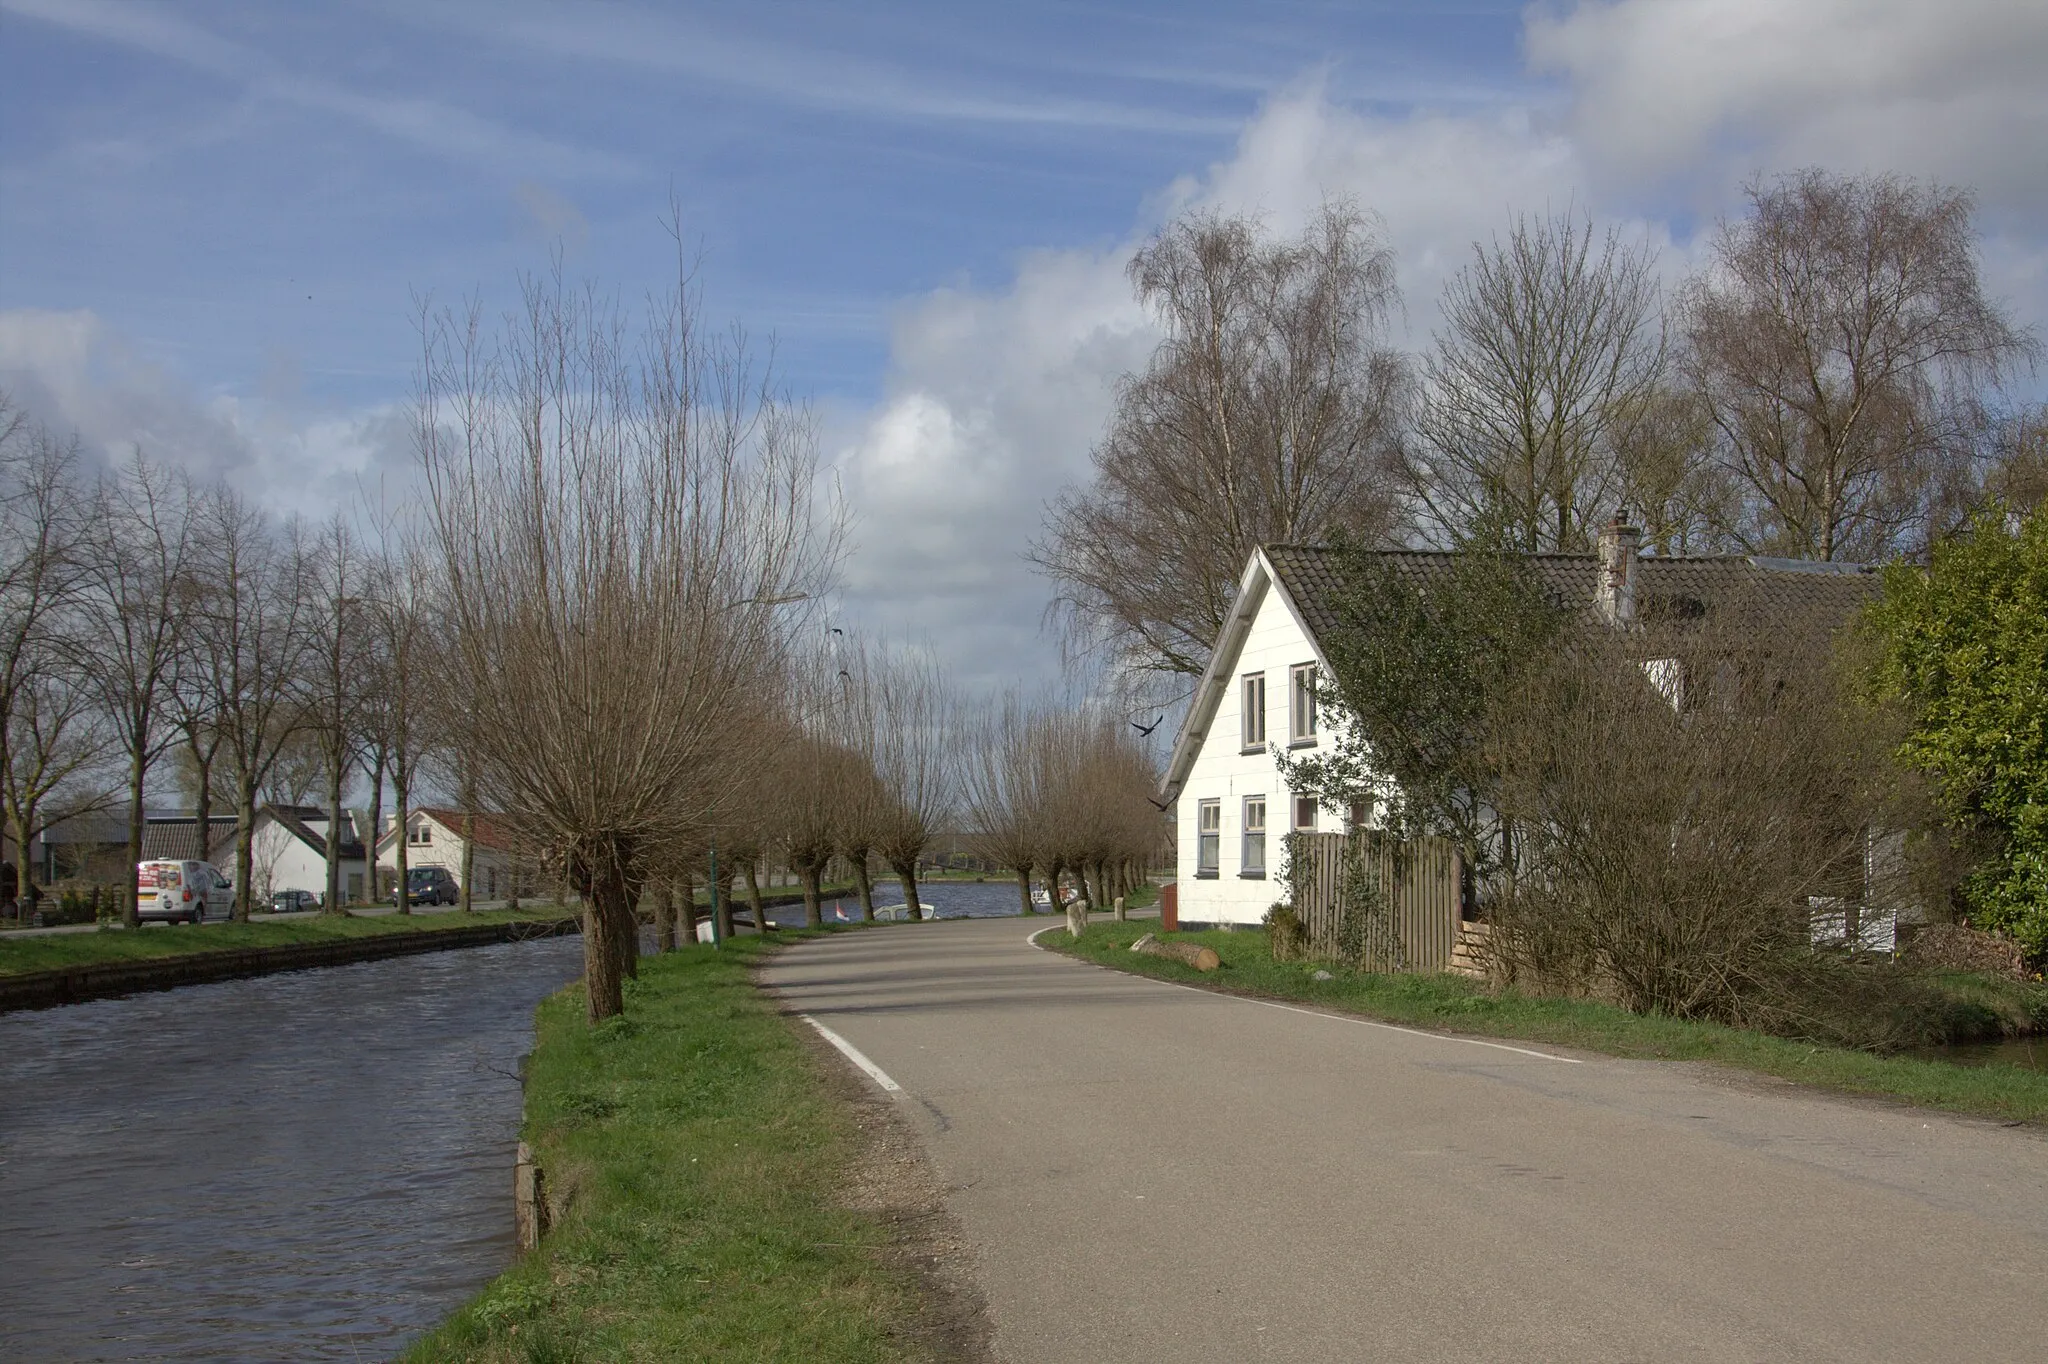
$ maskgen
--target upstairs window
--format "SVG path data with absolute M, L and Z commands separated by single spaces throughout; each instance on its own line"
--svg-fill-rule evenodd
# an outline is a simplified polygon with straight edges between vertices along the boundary
M 1317 732 L 1316 681 L 1317 671 L 1314 664 L 1303 664 L 1290 668 L 1290 744 L 1314 744 Z
M 1263 673 L 1246 674 L 1242 680 L 1243 744 L 1246 750 L 1261 749 L 1266 742 L 1265 701 L 1265 681 Z
M 431 825 L 423 822 L 410 829 L 408 840 L 409 844 L 416 846 L 430 845 L 432 841 Z
M 1212 877 L 1218 875 L 1220 855 L 1220 800 L 1201 800 L 1198 805 L 1197 855 L 1197 875 Z
M 1266 799 L 1263 795 L 1244 798 L 1243 809 L 1243 849 L 1240 875 L 1246 877 L 1261 877 L 1265 876 L 1266 816 Z

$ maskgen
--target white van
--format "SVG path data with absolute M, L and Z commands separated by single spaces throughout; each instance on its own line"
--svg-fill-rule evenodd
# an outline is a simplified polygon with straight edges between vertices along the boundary
M 137 916 L 142 920 L 182 921 L 197 924 L 209 918 L 227 917 L 232 911 L 232 884 L 211 864 L 200 861 L 161 860 L 138 863 Z

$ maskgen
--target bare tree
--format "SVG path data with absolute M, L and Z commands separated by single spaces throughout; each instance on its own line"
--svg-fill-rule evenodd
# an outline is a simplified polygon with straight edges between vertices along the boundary
M 309 646 L 309 616 L 313 608 L 307 549 L 295 524 L 280 533 L 234 490 L 216 486 L 202 502 L 195 533 L 204 547 L 194 566 L 199 593 L 186 623 L 199 634 L 208 685 L 232 772 L 236 800 L 235 919 L 246 921 L 252 906 L 253 840 L 256 802 L 295 745 L 306 718 L 302 684 Z M 318 748 L 299 742 L 308 759 L 289 795 L 302 796 L 318 775 Z
M 81 559 L 86 589 L 80 596 L 80 630 L 95 641 L 91 672 L 126 764 L 128 841 L 123 906 L 124 923 L 139 926 L 136 874 L 142 855 L 145 789 L 151 770 L 174 736 L 163 715 L 179 656 L 179 631 L 190 627 L 193 561 L 197 544 L 196 511 L 190 485 L 181 474 L 148 463 L 138 448 L 128 461 L 102 479 L 93 497 L 90 536 Z
M 900 879 L 908 912 L 914 920 L 925 917 L 917 892 L 918 859 L 952 809 L 954 778 L 952 758 L 959 707 L 937 668 L 928 657 L 900 653 L 869 664 L 875 721 L 873 772 L 881 778 L 881 807 L 877 813 L 874 845 Z M 853 759 L 864 768 L 870 767 L 857 753 Z
M 91 689 L 67 667 L 45 670 L 30 681 L 18 698 L 6 769 L 0 773 L 0 797 L 4 797 L 6 818 L 18 851 L 18 887 L 33 898 L 31 870 L 25 849 L 51 824 L 86 811 L 103 809 L 113 803 L 113 791 L 100 780 L 113 745 L 106 717 Z
M 715 342 L 701 332 L 687 280 L 655 303 L 640 345 L 628 345 L 624 319 L 589 293 L 565 290 L 558 275 L 526 283 L 523 307 L 494 339 L 484 336 L 477 308 L 425 319 L 416 429 L 430 497 L 429 530 L 447 602 L 443 662 L 461 702 L 447 709 L 455 742 L 475 764 L 480 788 L 528 841 L 562 851 L 586 902 L 585 991 L 593 1022 L 623 1011 L 622 978 L 636 949 L 635 898 L 661 847 L 698 834 L 736 779 L 737 756 L 725 737 L 752 703 L 760 658 L 778 655 L 786 624 L 780 605 L 821 589 L 830 543 L 813 516 L 814 435 L 807 414 L 787 403 L 751 368 L 741 341 Z
M 1011 693 L 979 717 L 972 728 L 961 776 L 963 809 L 973 845 L 980 854 L 1000 866 L 1013 868 L 1018 874 L 1021 912 L 1028 917 L 1035 912 L 1031 892 L 1033 871 L 1040 868 L 1047 812 L 1042 770 L 1035 749 L 1043 712 Z
M 388 772 L 394 806 L 396 903 L 399 914 L 409 914 L 409 829 L 413 797 L 432 736 L 430 623 L 433 617 L 429 568 L 418 551 L 402 542 L 378 560 L 368 593 L 368 619 L 371 629 L 366 720 L 385 759 L 378 778 Z M 373 805 L 371 852 L 374 877 L 375 844 L 381 837 L 380 813 Z
M 1382 341 L 1385 325 L 1398 304 L 1393 258 L 1372 218 L 1342 202 L 1325 206 L 1296 240 L 1274 241 L 1250 218 L 1194 212 L 1170 225 L 1134 257 L 1128 272 L 1138 295 L 1155 313 L 1166 335 L 1144 371 L 1122 379 L 1109 429 L 1093 451 L 1093 484 L 1060 494 L 1029 557 L 1052 582 L 1076 639 L 1106 647 L 1118 661 L 1142 672 L 1191 677 L 1202 672 L 1251 548 L 1262 542 L 1322 539 L 1335 529 L 1374 539 L 1390 529 L 1394 506 L 1385 448 L 1403 391 L 1404 364 Z
M 306 584 L 310 598 L 305 607 L 306 646 L 304 650 L 307 732 L 317 747 L 323 768 L 328 819 L 325 841 L 326 862 L 324 908 L 329 914 L 343 912 L 345 887 L 340 867 L 345 813 L 342 804 L 343 790 L 357 762 L 361 720 L 370 694 L 364 683 L 369 670 L 371 616 L 365 605 L 373 567 L 370 555 L 348 522 L 338 513 L 321 527 L 307 555 Z
M 69 672 L 63 623 L 75 596 L 86 507 L 76 481 L 76 442 L 59 441 L 46 427 L 30 423 L 0 391 L 0 774 L 16 772 L 18 745 L 40 746 L 50 714 L 48 684 Z M 17 894 L 31 886 L 27 838 L 17 830 Z
M 1451 544 L 1475 537 L 1525 551 L 1584 551 L 1590 527 L 1619 483 L 1614 435 L 1655 386 L 1665 360 L 1652 253 L 1611 230 L 1596 244 L 1591 221 L 1567 215 L 1518 219 L 1506 240 L 1473 247 L 1474 260 L 1449 281 L 1442 300 L 1444 322 L 1426 361 L 1415 439 L 1406 463 L 1407 487 L 1425 525 Z
M 1967 459 L 1985 388 L 2037 353 L 2036 338 L 2016 327 L 1981 289 L 1969 194 L 1888 176 L 1846 177 L 1808 169 L 1748 187 L 1749 215 L 1719 225 L 1709 265 L 1686 289 L 1684 311 L 1692 381 L 1715 415 L 1724 462 L 1744 497 L 1731 531 L 1750 551 L 1818 559 L 1872 559 L 1915 546 L 1928 532 L 1930 498 L 1955 460 Z

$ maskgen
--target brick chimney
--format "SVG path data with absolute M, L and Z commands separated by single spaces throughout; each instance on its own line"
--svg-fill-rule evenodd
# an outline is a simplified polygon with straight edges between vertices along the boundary
M 1641 529 L 1628 523 L 1624 509 L 1616 512 L 1612 520 L 1601 530 L 1598 541 L 1599 575 L 1596 589 L 1595 606 L 1607 624 L 1625 627 L 1633 624 L 1636 614 L 1636 578 Z

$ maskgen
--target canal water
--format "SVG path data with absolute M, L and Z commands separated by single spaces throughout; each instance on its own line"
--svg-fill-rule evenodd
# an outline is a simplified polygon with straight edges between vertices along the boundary
M 225 1360 L 386 1360 L 476 1291 L 512 1259 L 511 1168 L 522 1099 L 517 1070 L 531 1043 L 534 1006 L 580 970 L 581 940 L 573 935 L 219 983 L 0 1017 L 0 1361 Z

